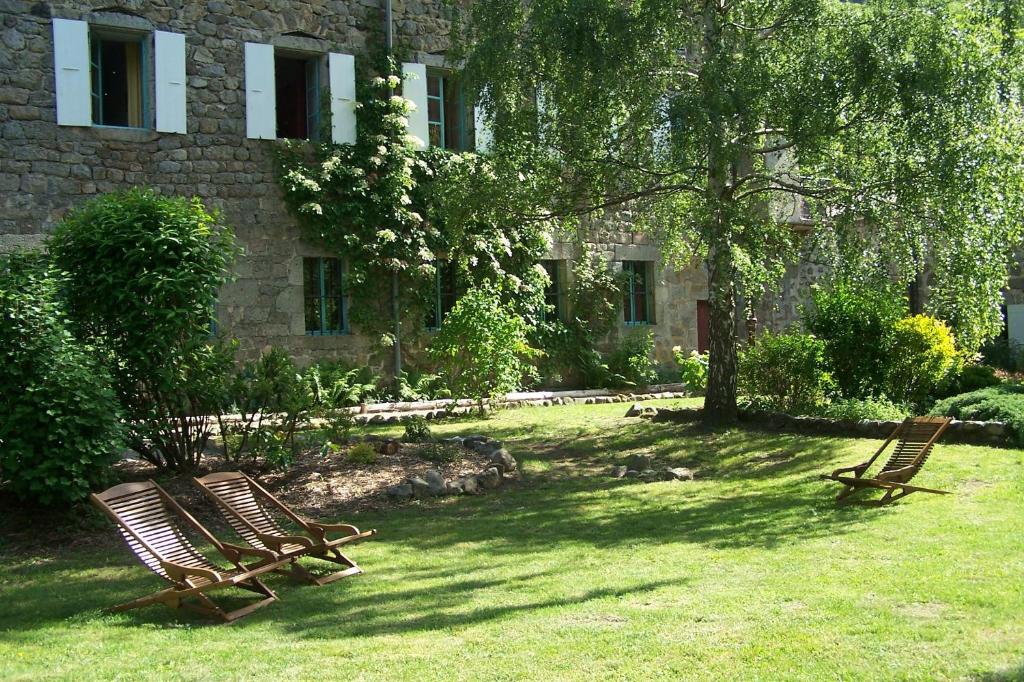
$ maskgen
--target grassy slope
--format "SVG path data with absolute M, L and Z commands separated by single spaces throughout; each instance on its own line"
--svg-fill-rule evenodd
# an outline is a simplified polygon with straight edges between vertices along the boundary
M 477 498 L 448 499 L 355 518 L 359 526 L 379 528 L 380 537 L 351 551 L 368 573 L 324 588 L 291 587 L 283 578 L 271 578 L 283 600 L 231 626 L 210 626 L 197 618 L 158 607 L 110 616 L 100 609 L 159 587 L 123 550 L 78 549 L 57 555 L 0 559 L 0 678 L 219 678 L 494 679 L 1024 679 L 1024 452 L 943 445 L 919 480 L 924 485 L 953 489 L 956 496 L 915 495 L 889 508 L 833 505 L 834 488 L 815 476 L 839 464 L 854 464 L 878 445 L 873 441 L 805 438 L 736 431 L 709 433 L 697 428 L 621 419 L 625 405 L 510 410 L 488 421 L 436 426 L 436 433 L 483 432 L 506 440 L 525 468 L 525 483 Z M 610 479 L 602 472 L 632 452 L 653 452 L 661 463 L 694 467 L 697 482 L 644 484 Z

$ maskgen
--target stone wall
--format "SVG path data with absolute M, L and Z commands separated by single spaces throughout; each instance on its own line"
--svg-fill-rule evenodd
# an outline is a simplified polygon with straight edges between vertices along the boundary
M 382 5 L 379 0 L 291 2 L 267 0 L 188 2 L 130 0 L 112 10 L 111 1 L 44 3 L 0 0 L 0 203 L 0 252 L 39 245 L 68 209 L 97 194 L 137 186 L 150 186 L 165 194 L 198 195 L 209 209 L 219 210 L 245 250 L 236 267 L 236 279 L 222 290 L 217 312 L 219 330 L 239 338 L 244 355 L 253 355 L 272 345 L 284 346 L 302 363 L 331 356 L 366 361 L 371 346 L 357 333 L 345 336 L 306 336 L 302 316 L 302 256 L 324 255 L 316 245 L 303 240 L 293 220 L 287 215 L 272 173 L 271 156 L 276 143 L 246 138 L 243 43 L 260 42 L 321 52 L 346 52 L 360 55 L 382 42 Z M 56 126 L 52 18 L 78 19 L 105 26 L 127 25 L 185 34 L 187 48 L 187 135 L 159 133 L 151 129 Z M 662 266 L 658 250 L 644 237 L 619 226 L 596 231 L 586 247 L 609 261 L 648 260 L 656 261 L 655 323 L 649 327 L 656 337 L 658 362 L 671 363 L 671 346 L 696 347 L 696 300 L 706 297 L 704 274 L 696 270 L 677 272 Z M 451 28 L 440 0 L 394 1 L 396 43 L 413 60 L 441 67 Z M 555 246 L 552 258 L 575 258 L 580 254 L 572 243 Z M 610 346 L 629 330 L 623 323 L 608 341 Z

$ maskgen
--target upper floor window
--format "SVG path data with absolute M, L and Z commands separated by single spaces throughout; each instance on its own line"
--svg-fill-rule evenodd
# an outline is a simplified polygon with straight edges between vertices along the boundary
M 542 260 L 541 264 L 544 268 L 550 280 L 544 291 L 545 306 L 542 312 L 542 319 L 565 319 L 565 295 L 563 278 L 564 260 Z
M 429 146 L 459 151 L 467 151 L 473 148 L 469 123 L 469 108 L 464 97 L 463 89 L 455 76 L 446 72 L 427 70 L 427 99 Z
M 653 323 L 653 261 L 622 261 L 622 268 L 626 279 L 624 289 L 624 320 L 627 325 L 641 325 Z
M 146 126 L 146 85 L 144 77 L 146 52 L 146 44 L 141 36 L 130 36 L 107 37 L 104 33 L 90 35 L 92 94 L 92 120 L 97 125 L 140 128 Z
M 305 330 L 308 335 L 336 335 L 346 333 L 348 329 L 347 310 L 341 259 L 335 258 L 305 257 L 303 261 L 304 307 Z
M 294 57 L 275 52 L 274 59 L 274 68 L 277 126 L 277 138 L 284 138 L 317 140 L 319 131 L 320 117 L 320 60 L 316 57 Z

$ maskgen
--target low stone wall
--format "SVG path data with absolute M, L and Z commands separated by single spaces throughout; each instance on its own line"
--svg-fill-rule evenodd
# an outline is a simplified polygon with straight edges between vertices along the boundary
M 883 439 L 889 436 L 901 421 L 862 420 L 837 420 L 821 417 L 795 416 L 776 412 L 740 409 L 738 415 L 740 423 L 762 429 L 821 435 Z M 982 445 L 1013 446 L 1015 433 L 1010 425 L 1000 422 L 990 422 L 953 420 L 943 435 L 944 441 Z M 662 408 L 647 416 L 657 422 L 689 423 L 702 420 L 703 411 L 699 408 Z

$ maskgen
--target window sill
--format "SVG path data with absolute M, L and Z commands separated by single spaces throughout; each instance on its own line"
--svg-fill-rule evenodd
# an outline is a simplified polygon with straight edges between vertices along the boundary
M 625 321 L 623 326 L 630 327 L 649 327 L 657 325 L 653 322 L 643 321 Z
M 147 142 L 157 139 L 158 135 L 155 130 L 148 128 L 143 128 L 112 126 L 94 125 L 90 127 L 96 131 L 97 137 L 104 140 L 134 142 Z
M 351 332 L 348 330 L 342 330 L 340 331 L 330 331 L 326 332 L 320 331 L 306 331 L 304 336 L 319 337 L 335 337 L 350 336 Z

